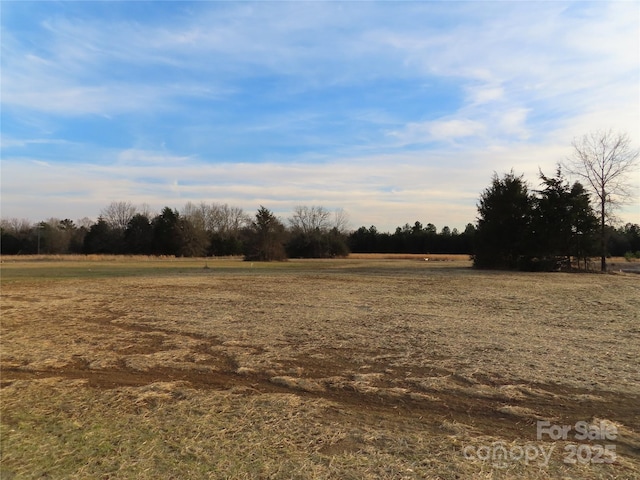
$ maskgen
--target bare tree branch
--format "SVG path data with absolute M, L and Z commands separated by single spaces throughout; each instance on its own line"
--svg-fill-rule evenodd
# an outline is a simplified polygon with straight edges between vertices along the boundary
M 606 223 L 612 221 L 615 210 L 621 205 L 630 201 L 634 198 L 633 186 L 629 177 L 634 171 L 637 175 L 638 161 L 640 150 L 633 148 L 629 136 L 623 133 L 617 133 L 610 130 L 592 132 L 572 142 L 573 150 L 572 154 L 563 165 L 564 169 L 569 173 L 585 181 L 596 202 L 600 214 L 601 240 L 601 270 L 606 271 Z
M 295 230 L 300 230 L 304 233 L 309 233 L 316 230 L 323 231 L 328 231 L 331 227 L 331 213 L 323 207 L 319 206 L 314 206 L 310 207 L 304 206 L 296 206 L 293 211 L 293 215 L 289 220 L 291 227 Z
M 334 212 L 334 217 L 333 228 L 336 228 L 337 231 L 341 233 L 346 233 L 349 228 L 349 215 L 345 210 L 341 209 L 336 209 Z
M 111 227 L 123 231 L 125 230 L 129 222 L 137 212 L 137 208 L 129 202 L 122 202 L 113 202 L 108 206 L 103 209 L 100 213 L 100 215 L 107 223 Z

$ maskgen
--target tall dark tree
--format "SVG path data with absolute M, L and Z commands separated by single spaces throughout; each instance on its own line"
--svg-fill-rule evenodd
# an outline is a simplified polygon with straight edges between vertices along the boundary
M 570 263 L 570 256 L 583 257 L 589 253 L 597 220 L 591 208 L 589 197 L 584 188 L 578 181 L 571 186 L 562 175 L 561 166 L 558 166 L 555 177 L 547 177 L 540 171 L 540 177 L 543 189 L 537 192 L 538 196 L 535 201 L 533 232 L 535 243 L 535 252 L 539 259 L 547 263 L 549 268 L 564 256 L 564 263 Z
M 205 231 L 200 228 L 195 227 L 188 219 L 182 218 L 177 210 L 173 210 L 169 207 L 165 207 L 160 214 L 153 221 L 153 235 L 156 254 L 189 257 L 206 255 L 209 244 L 209 240 Z
M 165 207 L 159 215 L 153 219 L 153 228 L 154 250 L 157 255 L 179 255 L 181 245 L 180 222 L 180 217 L 177 210 L 173 210 L 169 207 Z
M 580 182 L 575 182 L 571 188 L 569 213 L 572 225 L 571 254 L 579 259 L 584 259 L 585 261 L 596 252 L 598 224 L 598 219 L 593 210 L 589 194 Z
M 9 231 L 3 227 L 0 227 L 0 254 L 5 255 L 14 255 L 19 253 L 23 250 L 24 240 L 18 236 L 16 232 Z
M 96 223 L 91 227 L 84 238 L 84 253 L 91 254 L 107 254 L 120 253 L 120 234 L 112 228 L 110 226 L 101 216 Z
M 284 245 L 286 240 L 286 233 L 284 225 L 280 221 L 271 211 L 261 205 L 250 228 L 249 238 L 246 244 L 245 259 L 252 261 L 267 261 L 282 260 L 286 259 L 286 253 Z
M 124 235 L 124 239 L 127 253 L 134 254 L 153 254 L 154 231 L 153 227 L 148 217 L 142 214 L 136 214 L 131 218 L 126 227 Z
M 478 268 L 517 268 L 522 259 L 530 254 L 531 248 L 531 231 L 533 198 L 522 176 L 516 176 L 512 171 L 500 178 L 495 174 L 492 180 L 491 186 L 482 193 L 478 207 L 479 219 L 474 241 L 474 266 Z

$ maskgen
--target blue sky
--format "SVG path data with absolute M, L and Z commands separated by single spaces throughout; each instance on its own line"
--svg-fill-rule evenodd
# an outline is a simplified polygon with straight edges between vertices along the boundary
M 346 210 L 352 227 L 375 225 L 382 231 L 417 221 L 460 229 L 477 218 L 476 200 L 493 175 L 514 169 L 537 187 L 538 167 L 548 174 L 571 153 L 572 139 L 603 128 L 628 133 L 637 147 L 640 143 L 640 10 L 637 2 L 92 2 L 51 2 L 1 1 L 1 216 L 31 219 L 96 217 L 112 201 L 127 201 L 159 211 L 164 205 L 180 209 L 188 202 L 227 203 L 253 214 L 261 204 L 285 218 L 297 204 Z M 640 203 L 636 202 L 620 211 L 620 220 L 640 223 Z M 633 180 L 640 189 L 640 171 Z

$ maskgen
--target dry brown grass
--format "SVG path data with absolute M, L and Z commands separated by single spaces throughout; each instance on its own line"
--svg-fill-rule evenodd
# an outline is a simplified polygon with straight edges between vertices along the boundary
M 88 278 L 84 262 L 71 277 L 48 276 L 46 282 L 20 274 L 28 266 L 14 262 L 2 264 L 2 477 L 96 478 L 488 478 L 632 478 L 640 474 L 640 373 L 636 365 L 640 350 L 640 285 L 636 275 L 525 274 L 474 271 L 457 262 L 430 262 L 379 258 L 324 261 L 295 261 L 273 265 L 221 260 L 204 270 L 201 259 L 151 269 L 131 259 L 97 277 Z M 569 465 L 562 462 L 565 442 L 537 441 L 536 422 L 539 418 L 560 424 L 605 420 L 615 424 L 620 434 L 615 443 L 618 459 L 613 465 Z M 556 446 L 548 467 L 517 461 L 498 467 L 491 462 L 464 458 L 464 447 L 491 445 L 496 441 L 513 448 L 527 445 Z M 42 262 L 27 269 L 33 276 L 64 268 L 63 264 Z M 130 277 L 127 269 L 143 273 Z

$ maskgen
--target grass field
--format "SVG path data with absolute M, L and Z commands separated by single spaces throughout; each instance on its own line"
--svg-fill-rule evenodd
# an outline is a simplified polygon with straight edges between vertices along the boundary
M 425 262 L 423 257 L 392 258 L 384 256 L 338 260 L 304 260 L 264 264 L 236 260 L 74 257 L 4 258 L 1 265 L 1 478 L 138 478 L 463 479 L 640 478 L 640 277 L 631 273 L 589 274 L 488 272 L 472 270 L 465 256 Z M 547 430 L 538 438 L 538 421 L 548 421 L 548 428 L 570 427 L 566 438 L 552 439 Z M 592 438 L 575 438 L 584 426 Z

